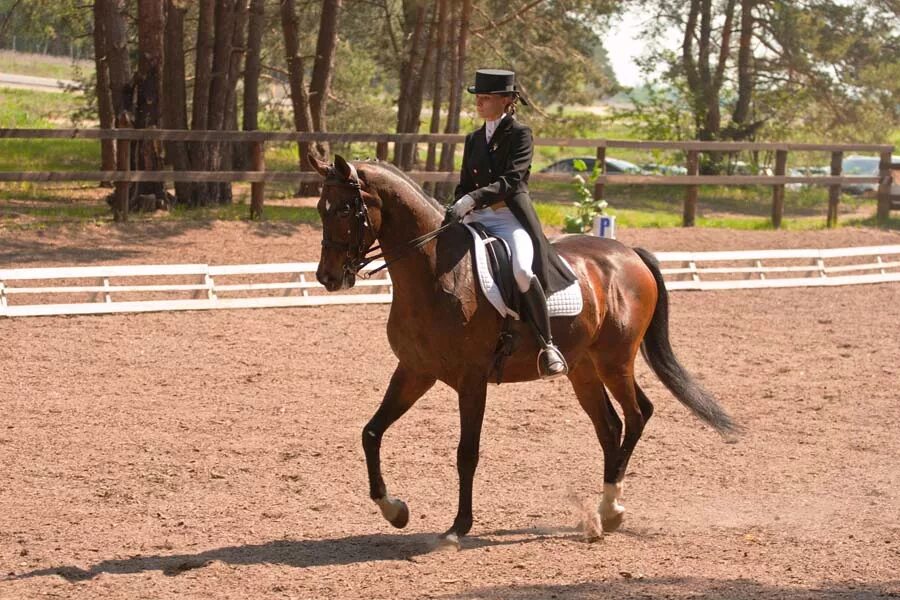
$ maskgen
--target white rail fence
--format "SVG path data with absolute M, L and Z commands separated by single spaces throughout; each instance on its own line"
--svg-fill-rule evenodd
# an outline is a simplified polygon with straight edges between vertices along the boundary
M 355 288 L 346 292 L 328 294 L 315 279 L 316 263 L 299 263 L 211 266 L 204 264 L 160 265 L 129 265 L 12 269 L 0 270 L 0 317 L 94 314 L 188 310 L 312 306 L 367 303 L 390 303 L 392 296 L 392 286 L 386 270 L 374 279 L 358 279 Z M 815 249 L 709 252 L 662 252 L 657 254 L 669 290 L 709 290 L 823 286 L 900 282 L 900 245 L 819 250 Z M 377 268 L 380 264 L 374 263 L 365 270 Z

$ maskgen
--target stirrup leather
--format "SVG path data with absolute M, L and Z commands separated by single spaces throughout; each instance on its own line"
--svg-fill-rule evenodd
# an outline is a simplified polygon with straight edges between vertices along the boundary
M 540 350 L 537 357 L 537 370 L 540 377 L 545 380 L 550 380 L 567 375 L 568 371 L 568 367 L 565 358 L 559 350 L 554 344 L 550 343 Z M 545 355 L 553 352 L 558 361 L 548 362 L 547 369 L 542 368 L 542 360 Z M 548 367 L 555 363 L 561 363 L 562 368 L 556 372 L 551 372 Z

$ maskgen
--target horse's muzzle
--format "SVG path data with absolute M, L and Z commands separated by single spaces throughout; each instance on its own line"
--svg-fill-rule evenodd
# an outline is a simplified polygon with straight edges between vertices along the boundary
M 323 285 L 327 291 L 332 292 L 353 287 L 355 284 L 355 275 L 343 269 L 338 277 L 326 272 L 319 268 L 316 273 L 316 277 L 319 283 Z

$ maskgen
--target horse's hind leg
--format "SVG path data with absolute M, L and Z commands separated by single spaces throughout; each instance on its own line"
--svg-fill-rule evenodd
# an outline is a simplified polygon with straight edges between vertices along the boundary
M 434 385 L 435 378 L 413 372 L 399 364 L 392 376 L 390 383 L 380 406 L 363 430 L 362 441 L 366 458 L 370 488 L 370 496 L 378 505 L 383 515 L 394 527 L 403 528 L 408 523 L 409 513 L 407 506 L 402 500 L 391 498 L 387 493 L 387 489 L 381 473 L 380 451 L 383 434 L 392 424 L 407 412 L 412 405 Z
M 623 492 L 623 481 L 630 458 L 641 436 L 647 421 L 653 412 L 652 404 L 633 379 L 633 360 L 625 367 L 620 366 L 614 369 L 605 369 L 599 364 L 604 383 L 622 408 L 625 422 L 624 435 L 619 449 L 618 460 L 614 473 L 608 473 L 604 483 L 604 493 L 600 508 L 604 531 L 613 531 L 619 527 L 624 516 L 624 509 L 619 502 Z
M 580 404 L 592 421 L 595 431 L 604 454 L 604 489 L 600 509 L 601 521 L 604 531 L 614 531 L 620 524 L 624 514 L 624 509 L 618 502 L 621 490 L 619 470 L 621 451 L 620 442 L 622 434 L 622 423 L 612 405 L 594 364 L 589 358 L 585 358 L 574 366 L 569 377 Z

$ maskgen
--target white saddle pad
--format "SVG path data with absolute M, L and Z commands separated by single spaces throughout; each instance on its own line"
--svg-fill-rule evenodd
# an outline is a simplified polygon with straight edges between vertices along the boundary
M 519 315 L 505 305 L 500 290 L 492 277 L 487 257 L 485 242 L 475 229 L 466 224 L 474 240 L 475 258 L 477 270 L 477 278 L 481 289 L 487 299 L 502 317 L 509 316 L 519 320 Z M 551 295 L 547 300 L 548 310 L 550 317 L 565 316 L 577 316 L 583 309 L 583 299 L 579 283 L 576 279 L 570 286 Z M 574 271 L 566 260 L 561 256 L 563 262 L 574 276 Z

